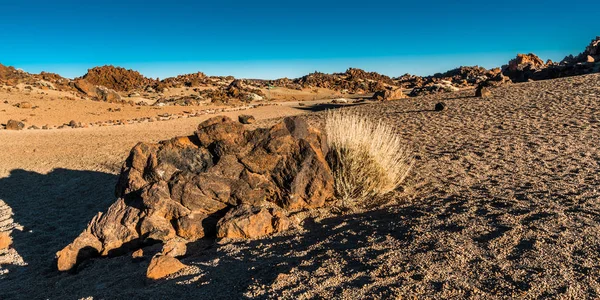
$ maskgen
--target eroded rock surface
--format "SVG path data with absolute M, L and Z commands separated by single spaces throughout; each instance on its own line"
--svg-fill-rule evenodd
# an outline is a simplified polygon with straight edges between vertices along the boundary
M 175 138 L 155 144 L 140 143 L 133 148 L 122 170 L 116 190 L 118 200 L 104 213 L 99 213 L 90 223 L 87 229 L 72 243 L 57 253 L 59 270 L 70 270 L 82 260 L 94 256 L 120 255 L 155 242 L 167 243 L 174 239 L 196 240 L 205 237 L 253 238 L 287 229 L 290 223 L 286 215 L 293 211 L 322 207 L 333 194 L 333 177 L 325 158 L 328 150 L 324 135 L 312 128 L 301 118 L 288 118 L 268 129 L 246 130 L 243 125 L 226 117 L 215 117 L 200 124 L 195 135 Z

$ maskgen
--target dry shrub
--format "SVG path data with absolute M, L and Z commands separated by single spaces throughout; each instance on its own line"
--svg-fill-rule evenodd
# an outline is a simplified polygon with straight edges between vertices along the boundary
M 334 174 L 334 183 L 337 196 L 346 203 L 364 203 L 375 196 L 387 193 L 397 188 L 407 176 L 412 166 L 413 162 L 408 150 L 401 138 L 394 132 L 392 127 L 381 122 L 374 122 L 359 114 L 352 113 L 345 110 L 332 110 L 327 113 L 325 127 L 330 151 L 327 158 Z

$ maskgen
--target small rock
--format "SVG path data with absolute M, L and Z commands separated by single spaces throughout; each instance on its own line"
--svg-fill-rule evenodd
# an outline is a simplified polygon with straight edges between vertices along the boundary
M 22 130 L 25 126 L 26 125 L 22 122 L 14 120 L 9 120 L 6 125 L 6 129 L 9 130 Z
M 435 111 L 440 111 L 444 110 L 446 106 L 445 103 L 441 102 L 440 102 L 436 104 L 434 108 Z
M 8 232 L 0 232 L 0 250 L 2 250 L 6 249 L 12 244 L 12 240 Z
M 594 63 L 595 61 L 594 57 L 593 57 L 589 55 L 588 54 L 586 61 L 586 62 L 590 63 Z
M 132 258 L 136 259 L 137 258 L 141 258 L 144 256 L 144 252 L 143 249 L 139 249 L 135 251 L 132 254 Z
M 252 115 L 240 115 L 238 118 L 239 122 L 243 124 L 250 124 L 255 123 L 256 120 L 255 119 Z
M 151 260 L 147 270 L 147 278 L 155 280 L 160 279 L 177 272 L 186 267 L 186 266 L 177 259 L 173 257 L 165 255 L 156 255 Z

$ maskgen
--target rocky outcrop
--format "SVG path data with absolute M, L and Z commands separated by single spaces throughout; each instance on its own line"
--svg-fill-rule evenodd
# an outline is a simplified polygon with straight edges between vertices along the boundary
M 229 85 L 215 89 L 208 89 L 199 91 L 200 96 L 204 99 L 206 99 L 212 102 L 231 103 L 236 101 L 247 102 L 255 101 L 259 99 L 262 100 L 264 95 L 262 91 L 247 84 L 242 80 L 237 79 L 232 81 Z
M 104 213 L 100 213 L 92 219 L 86 230 L 72 243 L 57 253 L 59 270 L 70 270 L 80 261 L 92 256 L 118 255 L 155 242 L 167 243 L 174 239 L 196 240 L 205 237 L 240 238 L 252 238 L 284 230 L 289 226 L 288 213 L 299 210 L 322 207 L 333 194 L 333 175 L 325 159 L 328 150 L 325 136 L 299 118 L 288 118 L 268 129 L 246 130 L 243 125 L 226 117 L 215 117 L 200 124 L 194 135 L 176 138 L 156 144 L 140 143 L 133 148 L 122 170 L 116 190 L 118 200 Z
M 121 97 L 115 90 L 109 89 L 103 86 L 99 86 L 95 85 L 84 79 L 78 79 L 73 82 L 74 87 L 82 93 L 91 98 L 98 101 L 102 101 L 112 103 L 119 103 L 123 102 Z
M 514 82 L 523 82 L 527 81 L 532 78 L 534 73 L 538 72 L 546 67 L 546 65 L 543 60 L 533 53 L 527 54 L 518 54 L 516 58 L 509 61 L 508 65 L 503 66 L 503 74 L 507 76 Z
M 597 36 L 594 40 L 593 39 L 583 52 L 576 56 L 571 55 L 564 58 L 561 64 L 568 64 L 587 63 L 591 63 L 600 62 L 600 36 Z
M 128 70 L 124 68 L 111 66 L 103 66 L 90 69 L 81 79 L 83 79 L 95 86 L 103 86 L 109 89 L 122 92 L 130 91 L 136 89 L 142 89 L 147 86 L 156 84 L 156 81 L 145 77 L 138 72 L 133 70 Z

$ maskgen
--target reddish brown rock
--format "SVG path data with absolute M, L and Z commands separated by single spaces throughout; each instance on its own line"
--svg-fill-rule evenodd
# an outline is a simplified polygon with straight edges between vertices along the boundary
M 102 86 L 95 85 L 91 83 L 85 79 L 78 79 L 73 82 L 73 84 L 79 91 L 95 100 L 107 102 L 112 103 L 122 103 L 123 101 L 120 95 L 115 91 Z
M 2 250 L 6 249 L 12 244 L 12 240 L 8 232 L 0 232 L 0 250 Z
M 184 238 L 188 240 L 197 240 L 206 236 L 214 236 L 215 232 L 212 229 L 216 228 L 216 226 L 218 219 L 214 217 L 209 216 L 203 213 L 193 213 L 177 219 L 176 228 L 177 235 Z
M 276 207 L 272 208 L 260 207 L 255 207 L 248 205 L 241 205 L 231 210 L 221 219 L 217 225 L 217 237 L 222 238 L 256 238 L 287 230 L 290 226 L 291 222 L 282 210 Z
M 56 253 L 57 259 L 57 267 L 59 271 L 65 271 L 70 270 L 80 262 L 88 258 L 98 255 L 102 248 L 102 244 L 97 237 L 92 234 L 88 231 L 84 231 L 80 236 L 75 239 L 75 241 L 60 251 Z
M 128 70 L 120 67 L 108 66 L 104 66 L 100 67 L 96 67 L 88 70 L 88 72 L 81 78 L 95 86 L 103 86 L 113 90 L 125 92 L 135 89 L 142 89 L 149 85 L 153 85 L 156 81 L 146 78 L 138 72 L 133 70 Z
M 71 268 L 80 261 L 79 253 L 84 249 L 95 249 L 80 257 L 84 259 L 92 255 L 114 255 L 123 254 L 158 241 L 169 245 L 170 241 L 177 240 L 195 241 L 201 238 L 219 236 L 254 237 L 284 230 L 291 224 L 285 215 L 292 211 L 323 206 L 333 195 L 333 177 L 325 158 L 328 150 L 325 136 L 310 126 L 301 118 L 288 118 L 270 128 L 248 130 L 241 124 L 226 117 L 214 117 L 200 124 L 195 135 L 176 138 L 156 144 L 138 144 L 132 150 L 122 169 L 116 191 L 119 198 L 106 212 L 95 217 L 84 234 L 60 252 L 61 271 Z M 226 224 L 235 224 L 237 232 Z M 226 221 L 216 224 L 224 215 Z M 217 228 L 221 229 L 222 234 L 217 234 Z
M 165 255 L 155 255 L 150 262 L 147 271 L 146 275 L 148 279 L 156 280 L 161 279 L 177 272 L 186 267 L 186 266 L 177 259 L 171 256 Z
M 518 54 L 517 57 L 509 62 L 508 69 L 511 72 L 522 70 L 527 67 L 534 69 L 538 69 L 544 67 L 545 65 L 544 61 L 534 54 L 530 53 L 528 54 Z
M 254 208 L 248 205 L 243 205 L 230 210 L 219 222 L 217 226 L 217 237 L 222 238 L 255 238 L 264 236 L 274 232 L 273 223 L 273 215 L 265 208 Z

